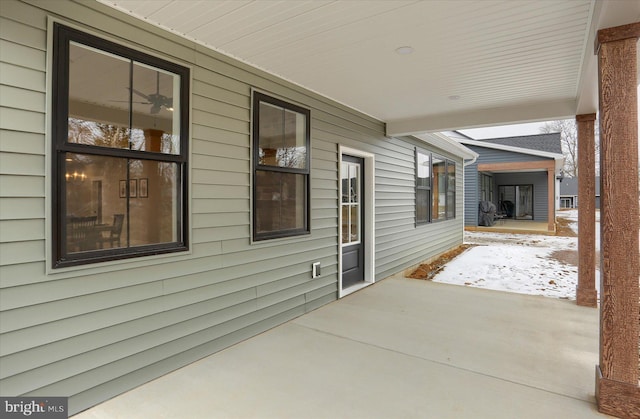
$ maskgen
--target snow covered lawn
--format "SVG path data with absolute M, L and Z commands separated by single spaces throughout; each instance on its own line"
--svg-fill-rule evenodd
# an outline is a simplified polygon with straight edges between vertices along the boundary
M 512 234 L 477 232 L 465 232 L 465 243 L 475 245 L 445 265 L 444 269 L 434 277 L 433 281 L 474 287 L 559 298 L 575 299 L 577 280 L 577 237 L 548 236 L 533 234 Z M 565 218 L 571 222 L 571 228 L 577 232 L 577 210 L 558 211 L 558 218 Z M 596 282 L 600 280 L 596 274 Z M 599 289 L 598 282 L 595 287 Z

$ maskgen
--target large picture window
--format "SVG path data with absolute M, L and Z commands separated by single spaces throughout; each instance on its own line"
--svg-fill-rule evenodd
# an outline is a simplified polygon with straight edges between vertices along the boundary
M 310 232 L 309 221 L 310 125 L 310 111 L 300 107 L 258 92 L 253 92 L 253 240 L 261 240 L 305 234 Z
M 56 24 L 54 28 L 53 109 L 53 207 L 54 267 L 58 267 L 183 250 L 187 250 L 187 232 L 186 205 L 189 69 L 79 31 Z
M 443 157 L 417 149 L 416 150 L 416 224 L 422 224 L 437 221 L 455 218 L 456 188 L 456 167 L 454 162 Z

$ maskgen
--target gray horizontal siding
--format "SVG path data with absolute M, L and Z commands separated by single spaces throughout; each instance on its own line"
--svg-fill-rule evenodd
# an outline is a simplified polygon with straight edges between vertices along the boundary
M 427 144 L 418 141 L 414 142 L 408 139 L 391 139 L 384 143 L 385 150 L 380 152 L 381 156 L 376 162 L 376 276 L 379 280 L 406 268 L 417 264 L 429 258 L 462 243 L 463 201 L 462 187 L 463 183 L 463 168 L 461 159 L 450 155 Z M 433 151 L 456 161 L 456 183 L 457 187 L 456 202 L 456 219 L 415 226 L 415 147 Z
M 97 2 L 69 1 L 52 2 L 3 0 L 0 21 L 0 198 L 0 305 L 0 383 L 4 395 L 53 394 L 69 396 L 71 414 L 337 299 L 338 261 L 338 144 L 376 154 L 376 279 L 381 279 L 446 250 L 462 241 L 462 163 L 456 158 L 458 190 L 456 208 L 458 219 L 415 227 L 414 147 L 430 148 L 416 139 L 385 137 L 383 123 L 210 50 L 119 13 Z M 46 170 L 46 55 L 48 14 L 130 45 L 192 67 L 191 184 L 191 253 L 46 273 L 46 186 L 51 180 Z M 250 95 L 252 86 L 312 109 L 311 235 L 251 244 L 250 164 Z M 311 262 L 321 261 L 323 276 L 310 279 Z
M 477 226 L 478 222 L 478 208 L 480 197 L 480 177 L 478 173 L 477 166 L 478 162 L 465 166 L 465 173 L 464 196 L 465 203 L 464 214 L 464 224 L 467 226 Z

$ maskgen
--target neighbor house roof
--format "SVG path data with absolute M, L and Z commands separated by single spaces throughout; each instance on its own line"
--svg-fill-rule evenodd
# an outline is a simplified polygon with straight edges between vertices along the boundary
M 555 160 L 555 168 L 556 172 L 560 172 L 564 164 L 565 157 L 561 153 L 557 153 L 546 151 L 542 151 L 529 148 L 520 147 L 509 145 L 500 144 L 485 140 L 471 140 L 457 139 L 458 142 L 466 146 L 473 146 L 506 151 L 523 154 L 547 158 Z
M 558 133 L 551 133 L 531 135 L 499 138 L 478 140 L 485 142 L 529 149 L 553 153 L 562 154 L 561 139 L 561 133 L 557 132 Z
M 572 178 L 564 178 L 560 184 L 560 196 L 578 196 L 578 180 L 577 176 Z M 600 197 L 600 177 L 596 175 L 595 182 L 595 195 Z
M 437 147 L 443 150 L 459 156 L 466 160 L 475 160 L 478 156 L 478 154 L 472 150 L 462 145 L 460 141 L 456 141 L 449 137 L 440 133 L 426 133 L 424 134 L 412 135 L 420 140 Z

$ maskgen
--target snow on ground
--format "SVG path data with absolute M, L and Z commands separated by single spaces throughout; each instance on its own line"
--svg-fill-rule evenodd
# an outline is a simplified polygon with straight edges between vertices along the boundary
M 497 290 L 559 298 L 575 299 L 578 268 L 562 257 L 556 258 L 558 254 L 576 253 L 577 249 L 577 237 L 546 236 L 535 234 L 512 234 L 481 232 L 465 232 L 465 243 L 475 245 L 445 265 L 444 269 L 433 278 L 434 281 Z M 577 231 L 577 210 L 559 211 L 558 216 L 572 221 L 571 228 Z M 598 224 L 595 230 L 600 230 Z M 598 282 L 595 287 L 599 289 Z M 596 276 L 596 282 L 600 279 Z

